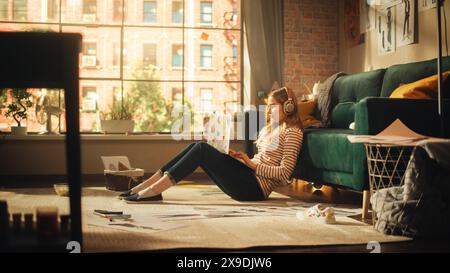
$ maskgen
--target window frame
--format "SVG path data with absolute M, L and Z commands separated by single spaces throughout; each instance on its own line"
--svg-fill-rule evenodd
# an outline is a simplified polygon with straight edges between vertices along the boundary
M 200 47 L 200 68 L 205 69 L 209 69 L 213 68 L 213 48 L 214 48 L 212 44 L 201 44 Z M 210 49 L 211 54 L 208 56 L 209 55 L 204 55 L 204 51 L 205 47 L 209 47 Z M 206 66 L 205 64 L 205 60 L 207 57 L 210 61 L 210 66 Z
M 174 24 L 183 24 L 184 18 L 184 1 L 177 0 L 173 0 L 172 3 L 172 17 L 171 22 Z M 178 10 L 174 10 L 174 3 L 181 4 L 181 6 L 182 12 L 180 13 L 179 14 Z M 174 19 L 178 17 L 178 15 L 182 17 L 178 20 L 180 21 Z
M 172 67 L 175 68 L 182 68 L 183 66 L 183 54 L 184 56 L 183 48 L 183 44 L 181 44 L 175 43 L 177 44 L 172 44 Z M 175 57 L 179 57 L 180 58 L 179 63 L 179 65 L 176 65 L 175 62 Z M 182 54 L 178 54 L 177 50 L 181 50 L 182 52 Z M 177 47 L 177 49 L 175 52 L 175 47 Z
M 143 42 L 142 45 L 142 64 L 145 70 L 145 67 L 153 65 L 153 66 L 158 67 L 158 56 L 157 52 L 158 48 L 156 43 L 152 42 Z M 151 54 L 152 52 L 153 56 L 150 56 L 150 59 L 154 59 L 154 63 L 149 62 L 146 66 L 146 55 L 145 57 L 146 52 L 146 48 L 148 48 L 152 49 Z M 148 60 L 150 61 L 152 60 Z
M 95 104 L 95 109 L 87 109 L 89 110 L 84 109 L 84 105 L 85 99 L 86 101 L 88 96 L 89 98 L 89 93 L 96 93 L 97 95 L 97 87 L 95 86 L 89 85 L 85 85 L 84 87 L 83 85 L 81 89 L 82 93 L 81 95 L 82 99 L 81 108 L 81 112 L 86 113 L 96 113 L 98 110 L 98 102 L 96 99 Z
M 211 1 L 201 1 L 200 4 L 200 24 L 209 25 L 213 24 L 213 2 Z M 206 5 L 209 5 L 209 8 L 212 10 L 209 12 L 205 12 L 204 9 Z M 210 20 L 206 21 L 205 22 L 204 17 L 205 15 L 209 15 L 211 18 Z
M 158 10 L 157 12 L 158 6 L 157 1 L 143 1 L 143 17 L 142 21 L 145 23 L 157 23 L 158 19 L 158 14 L 157 16 Z M 153 9 L 155 10 L 154 12 L 150 11 L 146 11 L 146 4 L 149 4 L 154 5 Z M 146 18 L 150 18 L 146 16 L 150 16 L 151 20 L 147 20 Z

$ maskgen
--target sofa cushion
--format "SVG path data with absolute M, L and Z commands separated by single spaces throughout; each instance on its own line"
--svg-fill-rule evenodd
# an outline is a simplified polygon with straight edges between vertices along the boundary
M 318 128 L 320 129 L 304 129 L 304 137 L 301 155 L 299 163 L 305 162 L 314 168 L 353 173 L 353 148 L 346 136 L 353 133 L 353 130 L 337 129 L 326 128 L 328 129 Z
M 337 79 L 333 87 L 332 106 L 331 120 L 336 122 L 330 126 L 336 128 L 347 129 L 349 124 L 352 123 L 340 117 L 352 117 L 354 114 L 354 108 L 349 106 L 348 104 L 340 107 L 336 112 L 334 108 L 339 104 L 344 103 L 351 102 L 355 103 L 366 97 L 378 97 L 381 89 L 385 69 L 379 69 L 372 71 L 343 76 Z M 338 117 L 333 116 L 338 114 Z M 342 113 L 346 111 L 348 113 Z
M 394 65 L 388 68 L 386 71 L 383 82 L 381 92 L 381 97 L 389 97 L 393 91 L 397 88 L 402 84 L 406 84 L 437 74 L 437 69 L 436 58 L 431 60 L 404 64 Z M 443 60 L 443 71 L 450 70 L 450 57 L 444 57 Z
M 353 102 L 346 102 L 342 103 L 338 103 L 333 109 L 332 114 L 332 127 L 335 128 L 349 128 L 349 125 L 354 121 L 355 107 L 355 103 Z

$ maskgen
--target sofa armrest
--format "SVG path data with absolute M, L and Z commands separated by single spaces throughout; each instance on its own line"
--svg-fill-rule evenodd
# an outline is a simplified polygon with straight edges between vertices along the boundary
M 356 104 L 355 115 L 355 134 L 370 135 L 376 135 L 398 118 L 408 127 L 417 133 L 429 136 L 441 136 L 440 123 L 440 118 L 437 111 L 438 107 L 437 100 L 403 99 L 398 99 L 375 97 L 368 97 Z M 450 100 L 443 100 L 443 110 L 447 121 L 450 105 Z M 448 122 L 444 122 L 445 126 L 444 137 L 450 138 L 450 126 Z

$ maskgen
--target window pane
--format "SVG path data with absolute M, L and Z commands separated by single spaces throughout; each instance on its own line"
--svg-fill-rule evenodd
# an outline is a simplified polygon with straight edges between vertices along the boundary
M 19 119 L 21 126 L 26 126 L 29 133 L 45 133 L 48 129 L 54 132 L 59 132 L 59 117 L 64 115 L 64 105 L 62 100 L 60 100 L 60 96 L 62 96 L 62 92 L 58 89 L 50 89 L 28 88 L 27 91 L 30 95 L 28 100 L 33 104 L 29 107 L 27 107 L 26 115 L 26 119 Z M 6 117 L 7 107 L 11 104 L 16 104 L 21 110 L 22 108 L 17 102 L 13 95 L 14 91 L 8 88 L 0 90 L 0 131 L 7 132 L 11 132 L 11 126 L 17 126 L 17 123 L 12 116 Z M 25 105 L 24 99 L 20 104 Z
M 234 29 L 240 29 L 240 15 L 241 5 L 239 0 L 234 0 L 230 1 L 224 0 L 207 1 L 203 0 L 194 0 L 192 1 L 185 1 L 185 26 L 192 27 L 200 27 Z
M 131 81 L 125 83 L 125 99 L 129 102 L 135 124 L 135 132 L 170 132 L 171 127 L 173 120 L 171 116 L 171 112 L 173 105 L 172 101 L 173 93 L 173 88 L 179 88 L 182 86 L 181 82 L 157 82 L 135 81 Z
M 182 29 L 135 27 L 128 27 L 124 29 L 124 40 L 127 44 L 123 45 L 127 55 L 127 64 L 124 68 L 124 75 L 125 79 L 129 79 L 156 80 L 160 81 L 167 80 L 174 80 L 181 81 L 183 72 L 180 68 L 173 69 L 173 65 L 172 44 L 182 44 Z M 141 73 L 144 68 L 152 70 L 152 73 Z
M 120 81 L 90 80 L 82 80 L 80 83 L 80 132 L 101 132 L 101 120 L 107 118 L 109 115 L 114 114 L 114 102 L 120 103 L 120 89 L 121 85 Z
M 72 0 L 62 1 L 62 23 L 83 24 L 117 24 L 121 22 L 121 12 L 122 0 L 103 1 L 89 0 L 80 0 L 76 1 Z
M 120 78 L 120 67 L 114 62 L 119 60 L 115 56 L 115 50 L 119 50 L 116 45 L 120 45 L 120 28 L 112 27 L 101 27 L 95 28 L 71 26 L 63 27 L 63 32 L 77 32 L 83 34 L 83 42 L 82 53 L 80 57 L 80 77 L 84 78 L 88 77 L 93 78 Z
M 192 125 L 192 131 L 197 132 L 203 131 L 203 123 L 204 117 L 214 111 L 221 112 L 226 111 L 230 113 L 236 112 L 240 103 L 240 83 L 228 83 L 206 82 L 185 82 L 185 102 L 190 102 L 194 115 L 193 117 L 194 121 Z
M 240 46 L 240 31 L 232 30 L 198 30 L 186 29 L 185 32 L 185 66 L 187 70 L 185 74 L 185 80 L 227 81 L 240 81 L 240 62 L 234 63 L 234 54 L 237 54 L 237 60 L 241 59 L 239 50 Z M 235 50 L 232 46 L 236 46 Z

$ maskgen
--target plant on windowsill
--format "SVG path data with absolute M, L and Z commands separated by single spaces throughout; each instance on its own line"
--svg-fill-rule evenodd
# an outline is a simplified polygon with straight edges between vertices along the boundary
M 132 118 L 132 105 L 127 98 L 123 102 L 123 103 L 115 101 L 114 102 L 110 111 L 106 113 L 102 112 L 101 115 L 102 119 L 101 122 L 102 132 L 105 134 L 109 133 L 116 134 L 129 134 L 133 133 L 135 124 Z
M 11 102 L 6 104 L 6 111 L 3 112 L 6 117 L 12 117 L 16 122 L 18 126 L 11 126 L 11 135 L 16 136 L 25 136 L 27 133 L 27 127 L 22 126 L 21 122 L 25 119 L 27 119 L 27 112 L 28 108 L 32 107 L 33 103 L 32 101 L 31 94 L 24 88 L 14 88 L 10 89 L 2 89 L 2 97 L 6 99 L 6 95 L 8 92 L 11 98 Z

